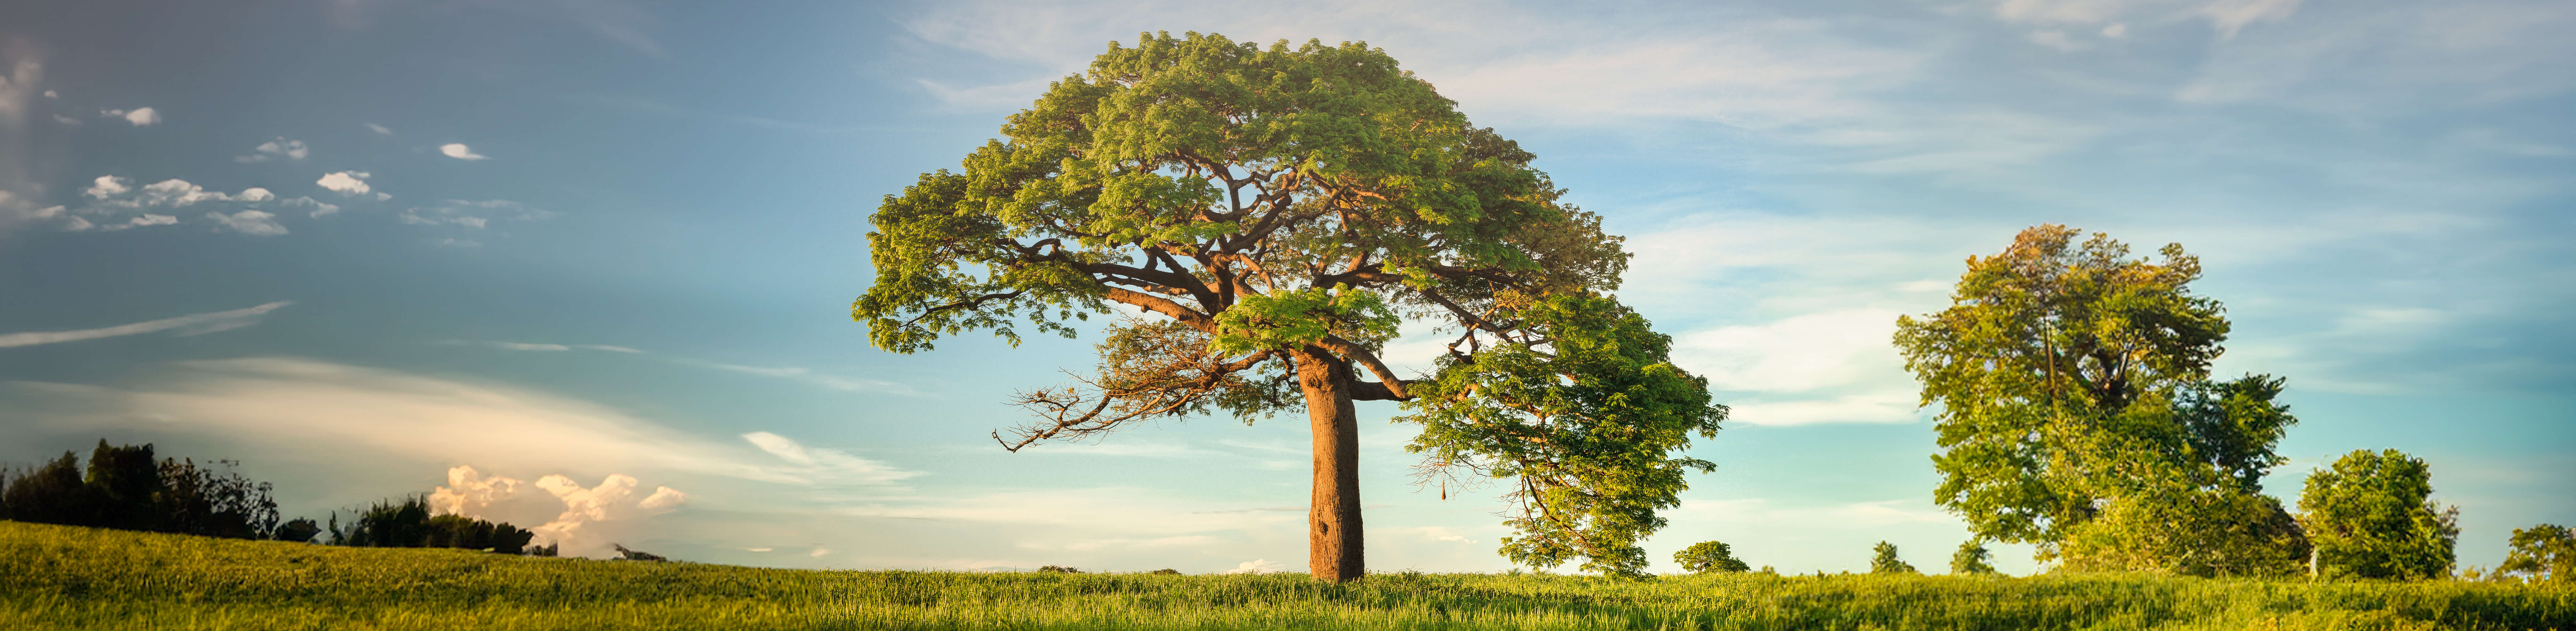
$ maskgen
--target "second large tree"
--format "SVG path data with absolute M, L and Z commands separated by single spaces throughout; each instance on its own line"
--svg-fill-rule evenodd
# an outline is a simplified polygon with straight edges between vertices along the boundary
M 1074 387 L 1024 393 L 1020 398 L 1042 421 L 995 438 L 1009 448 L 1106 432 L 1138 418 L 1211 412 L 1253 415 L 1304 406 L 1315 441 L 1309 563 L 1316 578 L 1338 582 L 1363 574 L 1354 400 L 1412 400 L 1435 463 L 1524 478 L 1515 497 L 1529 508 L 1506 552 L 1535 562 L 1591 557 L 1588 567 L 1629 574 L 1644 565 L 1634 540 L 1661 523 L 1651 512 L 1673 504 L 1682 471 L 1708 464 L 1670 454 L 1715 431 L 1725 409 L 1709 404 L 1703 383 L 1665 361 L 1668 340 L 1601 293 L 1614 288 L 1628 258 L 1595 217 L 1557 202 L 1560 193 L 1517 144 L 1471 125 L 1434 87 L 1362 44 L 1263 47 L 1192 34 L 1144 36 L 1133 49 L 1112 44 L 1086 74 L 1062 79 L 963 162 L 964 173 L 931 172 L 880 205 L 869 240 L 877 281 L 852 307 L 879 348 L 906 353 L 928 349 L 939 336 L 986 328 L 1016 344 L 1020 325 L 1071 337 L 1076 321 L 1123 304 L 1133 316 L 1109 328 L 1098 376 Z M 1459 334 L 1439 379 L 1416 384 L 1391 371 L 1377 354 L 1405 319 L 1433 322 Z

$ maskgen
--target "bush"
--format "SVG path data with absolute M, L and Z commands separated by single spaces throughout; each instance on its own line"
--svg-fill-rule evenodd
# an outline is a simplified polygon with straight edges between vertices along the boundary
M 1179 575 L 1182 573 L 1174 569 L 1166 568 L 1153 571 L 1149 574 L 1160 575 Z
M 1043 573 L 1053 573 L 1078 574 L 1083 572 L 1074 567 L 1066 566 L 1045 565 L 1036 571 Z
M 1695 573 L 1730 572 L 1742 572 L 1751 569 L 1746 563 L 1732 556 L 1730 545 L 1717 541 L 1705 541 L 1691 546 L 1674 554 L 1674 560 L 1687 571 Z

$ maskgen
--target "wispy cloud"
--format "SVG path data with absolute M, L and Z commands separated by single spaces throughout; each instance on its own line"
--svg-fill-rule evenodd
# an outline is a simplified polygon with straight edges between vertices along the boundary
M 852 392 L 873 392 L 906 395 L 919 395 L 923 393 L 909 385 L 892 381 L 835 375 L 802 367 L 780 366 L 752 366 L 646 352 L 632 347 L 592 344 L 570 344 L 490 341 L 449 340 L 441 344 L 479 346 L 504 350 L 550 352 L 576 350 L 604 351 L 648 356 L 681 365 L 765 377 L 796 381 L 831 389 Z
M 32 402 L 28 423 L 61 422 L 88 432 L 122 423 L 147 423 L 157 432 L 193 432 L 216 435 L 296 458 L 432 464 L 441 467 L 468 461 L 495 471 L 648 471 L 681 472 L 781 484 L 878 486 L 913 475 L 894 466 L 841 455 L 798 463 L 729 437 L 712 437 L 683 432 L 592 402 L 511 385 L 444 378 L 295 357 L 260 357 L 171 363 L 125 387 L 13 382 L 10 400 Z
M 289 301 L 279 301 L 241 309 L 196 314 L 108 327 L 78 330 L 0 334 L 0 348 L 16 347 L 70 342 L 172 331 L 179 335 L 196 335 L 236 329 L 256 325 L 269 313 L 293 303 Z

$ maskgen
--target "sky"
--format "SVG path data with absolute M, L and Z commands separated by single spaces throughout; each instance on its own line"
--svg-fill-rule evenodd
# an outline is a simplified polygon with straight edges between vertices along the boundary
M 1219 33 L 1240 41 L 1367 41 L 1523 148 L 1636 255 L 1619 296 L 1676 338 L 1675 362 L 1707 378 L 1734 418 L 1689 453 L 1714 462 L 1646 546 L 1658 573 L 1688 544 L 1720 539 L 1750 564 L 1792 572 L 1864 570 L 1876 541 L 1936 573 L 1967 530 L 1933 502 L 1933 425 L 1889 340 L 1897 316 L 1942 310 L 1967 256 L 1999 252 L 2021 228 L 2051 222 L 2106 233 L 2145 252 L 2177 242 L 2204 260 L 2197 292 L 2224 302 L 2234 327 L 2216 373 L 2281 375 L 2297 418 L 2265 491 L 2293 503 L 2306 473 L 2351 450 L 2397 448 L 2431 463 L 2437 501 L 2460 507 L 2460 565 L 2494 566 L 2512 528 L 2576 521 L 2576 247 L 2576 2 L 2552 1 L 2059 0 L 1717 3 L 1136 2 L 694 3 L 605 0 L 290 0 L 250 3 L 32 1 L 0 7 L 0 463 L 27 464 L 100 441 L 155 444 L 163 455 L 238 460 L 294 517 L 421 493 L 444 509 L 531 526 L 572 553 L 602 555 L 612 543 L 702 563 L 831 568 L 1303 571 L 1307 438 L 1298 419 L 1177 418 L 1088 442 L 1004 452 L 988 434 L 1027 419 L 1007 398 L 1090 369 L 1097 335 L 1009 344 L 969 334 L 914 356 L 873 350 L 846 306 L 869 286 L 868 213 L 921 172 L 951 167 L 1053 82 L 1142 31 Z M 1369 568 L 1501 572 L 1496 489 L 1417 489 L 1392 403 L 1360 404 Z M 1390 345 L 1399 366 L 1426 368 L 1439 345 L 1425 334 Z M 2015 575 L 2037 570 L 2027 546 L 1997 546 L 1997 566 Z

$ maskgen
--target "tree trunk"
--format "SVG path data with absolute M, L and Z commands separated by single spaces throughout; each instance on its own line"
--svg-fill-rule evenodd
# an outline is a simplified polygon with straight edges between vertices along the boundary
M 1309 411 L 1313 443 L 1313 482 L 1309 516 L 1310 572 L 1314 578 L 1338 584 L 1364 575 L 1363 534 L 1357 470 L 1358 448 L 1356 432 L 1356 415 L 1351 394 L 1350 372 L 1345 362 L 1320 349 L 1309 348 L 1294 352 L 1299 381 Z

